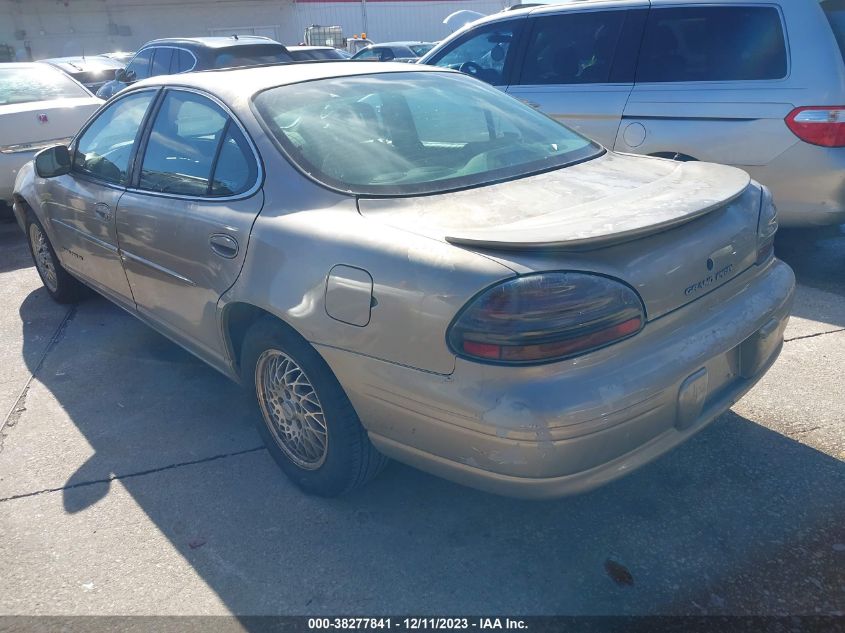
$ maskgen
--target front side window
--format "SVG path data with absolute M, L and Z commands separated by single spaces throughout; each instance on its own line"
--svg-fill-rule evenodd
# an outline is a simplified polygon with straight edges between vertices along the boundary
M 598 155 L 602 149 L 587 139 L 498 90 L 456 73 L 412 71 L 318 80 L 268 89 L 254 98 L 256 110 L 290 159 L 305 172 L 335 189 L 357 194 L 392 195 L 412 195 L 480 185 L 557 168 Z
M 519 83 L 524 85 L 605 83 L 609 81 L 615 53 L 625 16 L 623 11 L 593 12 L 569 13 L 536 18 L 529 39 Z
M 722 6 L 676 8 L 654 8 L 650 11 L 643 40 L 637 77 L 637 82 L 725 81 L 779 79 L 787 75 L 787 59 L 785 41 L 779 11 L 773 7 Z
M 16 104 L 67 98 L 83 98 L 92 96 L 87 91 L 72 80 L 63 72 L 46 64 L 19 66 L 3 64 L 0 67 L 0 105 Z
M 134 72 L 135 80 L 141 80 L 150 77 L 150 68 L 154 49 L 150 48 L 141 51 L 136 55 L 126 68 L 126 73 Z
M 113 184 L 124 185 L 128 182 L 129 164 L 135 141 L 147 110 L 155 95 L 155 91 L 149 90 L 132 94 L 120 99 L 105 108 L 85 131 L 77 141 L 73 159 L 73 171 Z
M 434 65 L 459 70 L 494 85 L 503 85 L 505 81 L 504 73 L 507 57 L 522 21 L 510 21 L 481 27 L 459 40 L 454 47 L 429 62 Z
M 183 91 L 169 91 L 165 97 L 153 123 L 141 166 L 140 188 L 155 192 L 197 196 L 209 196 L 214 161 L 221 143 L 226 135 L 229 118 L 219 106 L 203 96 Z M 237 187 L 237 176 L 221 176 L 221 183 L 218 189 Z M 226 162 L 231 163 L 233 149 L 228 148 Z

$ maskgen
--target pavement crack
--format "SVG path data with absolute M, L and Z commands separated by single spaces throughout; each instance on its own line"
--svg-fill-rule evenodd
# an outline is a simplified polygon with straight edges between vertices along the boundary
M 77 308 L 74 304 L 68 310 L 54 332 L 44 349 L 35 367 L 30 374 L 14 403 L 0 425 L 0 453 L 2 453 L 4 442 L 6 436 L 5 429 L 15 426 L 26 409 L 26 399 L 33 380 L 42 367 L 48 355 L 63 338 L 69 324 L 76 315 Z
M 48 488 L 30 492 L 18 494 L 0 498 L 0 503 L 25 498 L 99 484 L 139 477 L 179 468 L 207 463 L 222 459 L 258 452 L 266 449 L 264 445 L 228 453 L 219 454 L 195 460 L 175 463 L 155 468 L 123 474 L 113 474 L 108 477 L 99 479 L 86 481 L 54 488 Z
M 792 342 L 793 341 L 807 339 L 836 333 L 845 332 L 845 328 L 839 328 L 837 329 L 821 332 L 789 338 L 784 338 L 784 343 Z

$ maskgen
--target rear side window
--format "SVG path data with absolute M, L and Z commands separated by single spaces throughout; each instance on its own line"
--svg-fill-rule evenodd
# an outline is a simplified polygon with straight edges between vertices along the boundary
M 168 47 L 159 47 L 161 48 L 156 48 L 153 60 L 151 76 L 165 75 L 170 73 L 170 69 L 172 57 L 174 50 Z
M 835 38 L 837 42 L 844 61 L 845 61 L 845 0 L 828 0 L 820 4 L 829 22 Z
M 779 11 L 773 7 L 726 6 L 721 7 L 664 8 L 652 9 L 649 15 L 640 55 L 637 82 L 727 81 L 779 79 L 785 77 L 787 70 L 786 46 Z
M 213 68 L 226 68 L 286 62 L 293 60 L 281 44 L 257 44 L 255 45 L 242 45 L 220 50 L 215 56 L 213 62 Z
M 257 179 L 257 165 L 244 135 L 219 106 L 201 95 L 177 90 L 168 92 L 157 114 L 150 133 L 141 167 L 140 188 L 150 191 L 200 197 L 236 195 L 250 189 Z
M 519 83 L 524 85 L 605 83 L 609 81 L 615 53 L 625 17 L 624 11 L 567 13 L 539 18 L 535 20 L 527 47 L 521 77 Z

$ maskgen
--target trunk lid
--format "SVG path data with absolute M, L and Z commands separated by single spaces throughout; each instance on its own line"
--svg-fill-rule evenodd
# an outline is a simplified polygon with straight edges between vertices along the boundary
M 75 135 L 82 125 L 102 104 L 102 100 L 92 97 L 90 98 L 75 98 L 4 105 L 0 106 L 0 120 L 2 120 L 2 145 L 16 145 L 64 139 Z
M 725 283 L 754 264 L 756 259 L 760 190 L 750 186 L 747 173 L 731 167 L 608 153 L 600 158 L 560 170 L 482 188 L 415 198 L 359 200 L 359 210 L 368 218 L 479 252 L 522 274 L 552 270 L 576 270 L 599 273 L 618 278 L 638 290 L 650 320 L 697 299 Z

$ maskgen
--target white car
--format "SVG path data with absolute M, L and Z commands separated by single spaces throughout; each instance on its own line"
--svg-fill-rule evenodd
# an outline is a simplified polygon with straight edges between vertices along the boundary
M 67 143 L 89 117 L 99 108 L 103 101 L 95 97 L 84 87 L 59 69 L 44 63 L 0 63 L 0 205 L 5 202 L 11 205 L 13 187 L 18 170 L 31 159 L 38 150 L 54 145 Z

